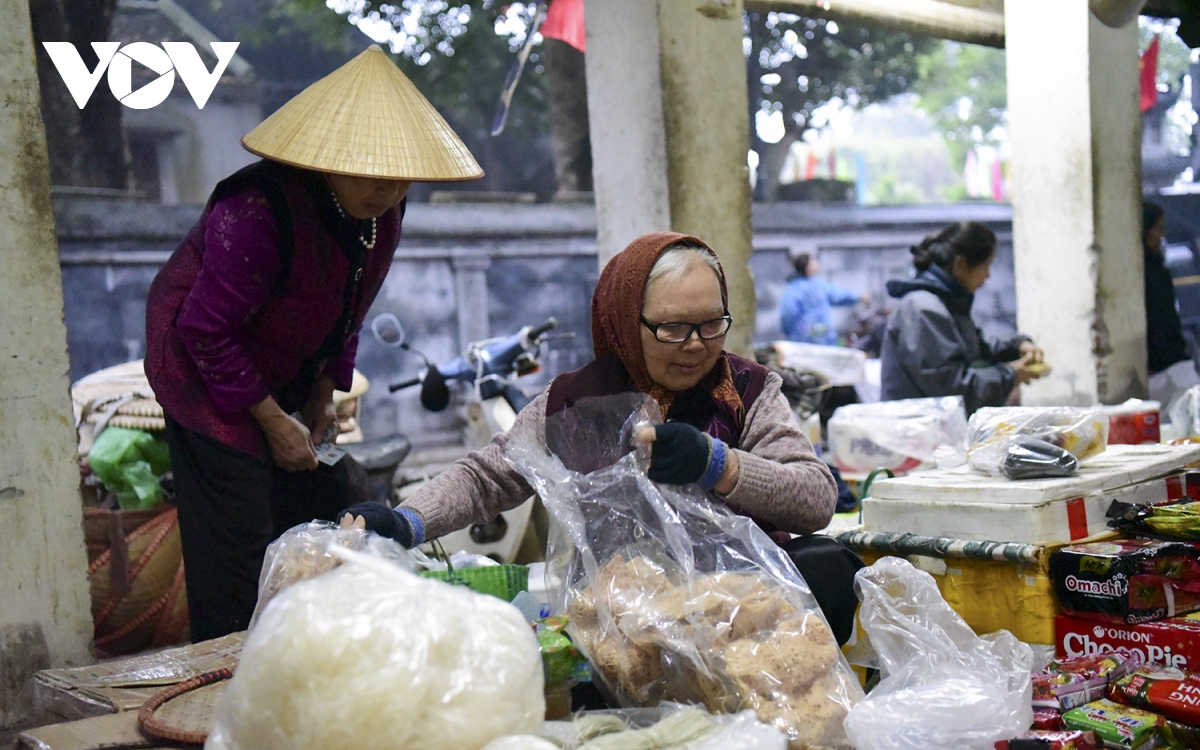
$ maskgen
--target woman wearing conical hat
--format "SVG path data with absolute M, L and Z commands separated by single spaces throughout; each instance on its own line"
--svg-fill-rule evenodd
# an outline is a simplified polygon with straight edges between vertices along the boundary
M 218 183 L 199 221 L 153 282 L 148 297 L 146 375 L 164 409 L 176 487 L 193 642 L 245 629 L 255 606 L 258 578 L 267 544 L 295 523 L 334 515 L 346 502 L 329 488 L 338 484 L 327 471 L 318 471 L 315 447 L 334 423 L 333 390 L 349 390 L 361 321 L 381 287 L 399 240 L 406 192 L 414 181 L 468 181 L 484 174 L 464 144 L 379 47 L 374 46 L 306 89 L 242 138 L 244 148 L 264 158 Z

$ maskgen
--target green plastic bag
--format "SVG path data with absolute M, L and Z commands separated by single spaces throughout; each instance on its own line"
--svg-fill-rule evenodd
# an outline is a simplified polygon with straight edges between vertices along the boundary
M 162 501 L 163 491 L 157 477 L 171 469 L 168 447 L 165 441 L 145 431 L 108 426 L 97 437 L 87 459 L 93 472 L 107 488 L 115 493 L 120 507 L 129 510 L 147 509 Z

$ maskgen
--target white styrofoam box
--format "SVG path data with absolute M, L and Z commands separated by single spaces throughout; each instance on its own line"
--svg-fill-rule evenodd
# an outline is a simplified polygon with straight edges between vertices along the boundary
M 1064 500 L 1112 490 L 1163 476 L 1200 460 L 1200 443 L 1180 446 L 1158 445 L 1113 445 L 1102 453 L 1084 462 L 1075 476 L 1051 479 L 1012 480 L 991 477 L 964 466 L 941 470 L 933 470 L 892 479 L 879 479 L 870 486 L 872 498 L 971 504 L 1019 504 L 1036 505 L 1055 500 Z
M 1200 498 L 1200 471 L 1172 472 L 1172 474 L 1110 491 L 1037 503 L 1001 503 L 957 502 L 938 499 L 908 500 L 865 498 L 862 503 L 863 528 L 867 530 L 907 533 L 967 540 L 1012 542 L 1034 544 L 1076 541 L 1108 530 L 1106 513 L 1114 499 L 1125 503 L 1146 504 L 1185 497 Z

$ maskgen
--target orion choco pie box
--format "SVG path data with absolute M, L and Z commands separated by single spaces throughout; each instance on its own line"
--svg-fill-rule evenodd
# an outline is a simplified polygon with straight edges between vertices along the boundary
M 1065 615 L 1058 616 L 1055 621 L 1056 650 L 1058 658 L 1065 658 L 1106 653 L 1122 647 L 1140 655 L 1143 662 L 1163 665 L 1195 672 L 1200 671 L 1200 615 L 1194 614 L 1188 617 L 1174 618 L 1136 625 L 1116 624 Z
M 1144 623 L 1189 613 L 1200 609 L 1200 563 L 1196 546 L 1186 542 L 1128 539 L 1067 546 L 1055 552 L 1050 559 L 1050 572 L 1064 614 L 1126 624 Z

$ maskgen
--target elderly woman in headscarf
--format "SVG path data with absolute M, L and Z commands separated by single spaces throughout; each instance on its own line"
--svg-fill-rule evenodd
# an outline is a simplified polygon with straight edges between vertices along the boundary
M 546 391 L 521 411 L 512 433 L 522 434 L 531 420 L 544 441 L 547 417 L 560 413 L 582 398 L 632 392 L 650 394 L 660 407 L 664 422 L 640 438 L 652 442 L 649 478 L 667 484 L 698 484 L 735 512 L 752 518 L 793 555 L 791 534 L 808 535 L 827 526 L 834 511 L 837 492 L 831 475 L 799 428 L 781 388 L 781 378 L 763 366 L 725 351 L 722 344 L 731 325 L 724 274 L 715 252 L 698 238 L 674 233 L 641 236 L 608 263 L 602 273 L 592 300 L 592 330 L 595 359 L 583 368 L 557 377 Z M 370 528 L 409 547 L 475 523 L 485 522 L 531 497 L 532 489 L 503 459 L 509 434 L 501 434 L 483 449 L 459 461 L 393 511 L 375 503 L 349 507 L 350 516 L 362 515 Z
M 350 390 L 359 328 L 390 267 L 400 235 L 406 193 L 413 181 L 469 180 L 483 173 L 452 130 L 378 46 L 373 46 L 325 78 L 311 85 L 243 138 L 243 147 L 264 158 L 218 183 L 200 219 L 151 284 L 147 306 L 146 375 L 165 413 L 185 565 L 192 639 L 198 641 L 245 629 L 255 607 L 259 575 L 267 545 L 292 525 L 318 518 L 333 520 L 352 501 L 327 465 L 319 470 L 315 446 L 327 440 L 334 421 L 333 392 Z

